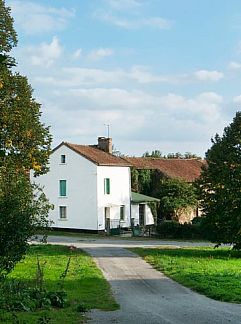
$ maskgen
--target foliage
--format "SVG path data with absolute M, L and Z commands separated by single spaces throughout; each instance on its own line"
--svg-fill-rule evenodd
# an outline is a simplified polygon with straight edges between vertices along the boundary
M 36 287 L 32 288 L 26 284 L 16 280 L 10 280 L 8 281 L 4 281 L 0 283 L 0 290 L 1 294 L 0 299 L 0 309 L 11 312 L 21 311 L 24 312 L 31 312 L 42 309 L 47 309 L 50 307 L 63 308 L 66 303 L 66 293 L 64 290 L 58 291 L 50 291 L 42 290 Z
M 162 179 L 160 185 L 159 189 L 160 209 L 162 213 L 165 218 L 176 217 L 178 218 L 178 215 L 184 212 L 186 208 L 197 205 L 197 201 L 195 189 L 192 184 L 187 183 L 180 179 Z
M 28 239 L 40 229 L 44 227 L 48 224 L 47 217 L 50 206 L 41 189 L 35 185 L 31 185 L 29 179 L 29 173 L 32 169 L 36 176 L 47 172 L 48 168 L 48 159 L 50 152 L 51 136 L 49 132 L 49 128 L 42 124 L 40 120 L 41 115 L 40 106 L 32 96 L 32 90 L 26 77 L 12 71 L 14 60 L 9 56 L 9 52 L 17 43 L 17 36 L 13 26 L 13 20 L 10 14 L 10 9 L 6 7 L 4 1 L 0 0 L 0 277 L 9 273 L 26 252 Z
M 169 153 L 165 155 L 162 155 L 162 152 L 159 150 L 154 150 L 150 153 L 151 152 L 147 151 L 142 155 L 142 157 L 149 158 L 158 158 L 175 159 L 201 159 L 201 157 L 196 155 L 196 154 L 190 152 L 186 152 L 183 154 L 179 152 L 173 153 Z
M 203 221 L 203 226 L 207 233 L 209 239 L 219 245 L 222 243 L 229 243 L 234 245 L 234 248 L 241 249 L 241 112 L 237 112 L 235 117 L 230 125 L 225 128 L 222 138 L 217 133 L 212 142 L 212 147 L 207 151 L 206 156 L 207 165 L 203 169 L 201 176 L 198 182 L 202 210 L 205 217 Z
M 138 248 L 131 250 L 137 253 L 154 266 L 158 270 L 163 272 L 170 277 L 180 283 L 212 298 L 223 301 L 241 303 L 240 287 L 241 275 L 241 251 L 231 251 L 230 249 L 224 248 L 216 249 L 204 247 L 199 247 L 195 248 L 177 248 L 144 249 Z
M 21 170 L 26 170 L 33 169 L 36 175 L 46 173 L 48 169 L 47 163 L 50 152 L 51 136 L 49 132 L 49 127 L 45 127 L 40 121 L 41 112 L 40 111 L 40 105 L 32 97 L 32 90 L 27 81 L 27 78 L 22 76 L 17 73 L 13 73 L 9 68 L 0 65 L 0 150 L 0 165 L 4 165 L 9 159 L 17 166 L 15 167 Z
M 39 105 L 32 96 L 33 91 L 28 82 L 27 78 L 22 76 L 18 73 L 12 72 L 11 68 L 8 64 L 4 64 L 5 60 L 10 59 L 5 53 L 10 51 L 17 43 L 17 36 L 13 26 L 13 20 L 10 14 L 10 9 L 6 7 L 4 1 L 0 0 L 0 53 L 1 57 L 0 72 L 0 166 L 6 164 L 10 160 L 16 165 L 16 169 L 24 171 L 34 170 L 36 175 L 46 173 L 48 169 L 47 165 L 50 152 L 51 136 L 49 132 L 49 127 L 45 127 L 40 121 L 41 114 Z
M 131 181 L 132 189 L 134 192 L 138 192 L 146 195 L 158 198 L 160 181 L 163 177 L 160 171 L 159 170 L 141 169 L 137 169 L 133 167 L 131 169 Z
M 22 256 L 25 254 L 28 247 L 28 241 L 36 232 L 45 228 L 48 224 L 46 217 L 50 206 L 42 190 L 34 185 L 31 185 L 28 178 L 25 174 L 17 172 L 14 166 L 8 164 L 8 167 L 0 167 L 0 277 L 5 275 L 11 271 L 17 262 L 21 260 Z
M 63 323 L 70 324 L 82 322 L 82 316 L 79 312 L 84 312 L 89 309 L 116 310 L 118 306 L 113 298 L 110 287 L 91 257 L 84 252 L 75 248 L 57 245 L 31 245 L 24 259 L 16 265 L 14 269 L 4 282 L 3 286 L 0 285 L 0 306 L 1 300 L 9 298 L 9 302 L 16 300 L 18 304 L 22 302 L 26 307 L 25 311 L 16 310 L 15 315 L 19 321 L 18 323 L 49 323 L 54 324 Z M 0 323 L 14 323 L 16 322 L 4 320 L 9 317 L 10 312 L 5 312 L 5 316 L 2 320 L 0 311 Z M 16 291 L 16 293 L 11 294 L 9 289 L 5 289 L 6 285 L 14 286 L 11 291 Z M 54 306 L 55 302 L 60 303 L 61 308 Z M 38 258 L 37 273 L 36 270 L 36 254 Z M 33 295 L 32 302 L 26 296 Z M 42 305 L 41 310 L 38 305 Z M 62 309 L 62 301 L 64 307 Z M 23 294 L 21 299 L 21 293 Z M 66 293 L 68 298 L 66 299 Z
M 152 170 L 144 169 L 139 170 L 134 168 L 131 168 L 131 180 L 132 190 L 136 192 L 143 193 L 141 194 L 149 195 L 150 193 L 151 180 L 151 176 Z
M 45 288 L 44 273 L 44 267 L 47 263 L 45 261 L 42 266 L 37 255 L 37 267 L 36 276 L 34 281 L 34 287 L 29 286 L 25 283 L 18 280 L 4 280 L 0 281 L 0 309 L 14 314 L 14 312 L 33 312 L 37 310 L 45 309 L 49 309 L 51 307 L 60 308 L 64 308 L 66 305 L 66 300 L 67 294 L 63 287 L 64 279 L 66 278 L 70 264 L 71 255 L 69 258 L 65 269 L 60 276 L 60 289 L 56 290 L 48 290 Z M 16 319 L 17 317 L 16 313 L 15 315 Z
M 0 53 L 5 53 L 11 51 L 12 48 L 17 45 L 17 36 L 15 31 L 13 27 L 13 19 L 10 14 L 10 8 L 9 8 L 5 6 L 5 2 L 4 0 L 0 0 Z
M 193 224 L 187 223 L 181 224 L 176 221 L 163 221 L 156 226 L 156 231 L 160 238 L 181 239 L 199 239 L 203 238 L 203 233 L 201 232 L 200 225 L 198 224 Z
M 157 150 L 153 150 L 150 154 L 147 150 L 142 156 L 142 157 L 146 157 L 161 158 L 162 156 L 162 155 L 161 151 Z
M 132 190 L 147 195 L 160 199 L 160 203 L 157 207 L 157 203 L 153 211 L 157 218 L 165 218 L 167 219 L 178 218 L 179 215 L 186 211 L 186 209 L 197 205 L 196 189 L 193 185 L 186 182 L 180 179 L 172 179 L 164 177 L 159 170 L 139 169 L 131 168 L 131 176 Z
M 186 152 L 183 154 L 179 152 L 175 152 L 177 153 L 168 153 L 165 157 L 165 158 L 170 159 L 201 159 L 201 157 L 196 155 L 196 154 L 190 152 Z

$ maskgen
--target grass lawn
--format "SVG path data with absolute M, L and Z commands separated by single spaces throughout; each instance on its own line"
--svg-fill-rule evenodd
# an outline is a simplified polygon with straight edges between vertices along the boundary
M 83 304 L 89 309 L 95 308 L 105 310 L 114 310 L 119 308 L 118 304 L 114 301 L 109 285 L 103 276 L 101 272 L 96 266 L 91 257 L 82 251 L 76 249 L 72 250 L 68 247 L 56 245 L 32 245 L 27 255 L 15 268 L 13 272 L 9 275 L 9 279 L 15 279 L 27 283 L 32 286 L 36 285 L 37 256 L 40 264 L 43 269 L 44 277 L 44 286 L 47 290 L 58 291 L 61 280 L 60 278 L 66 269 L 67 264 L 70 256 L 70 262 L 67 274 L 63 282 L 63 287 L 67 294 L 67 306 L 61 309 L 54 308 L 33 312 L 16 312 L 19 323 L 48 323 L 52 324 L 57 323 L 82 323 L 83 317 L 79 311 L 77 311 L 78 307 Z M 1 323 L 13 323 L 12 319 L 7 320 L 8 316 L 0 320 Z M 46 321 L 40 321 L 40 318 L 46 319 Z
M 210 248 L 196 247 L 198 248 L 170 248 L 150 249 L 134 248 L 130 250 L 138 254 L 142 257 L 154 267 L 176 281 L 196 291 L 214 299 L 230 302 L 241 303 L 241 251 L 231 251 L 226 248 L 220 248 L 216 249 Z

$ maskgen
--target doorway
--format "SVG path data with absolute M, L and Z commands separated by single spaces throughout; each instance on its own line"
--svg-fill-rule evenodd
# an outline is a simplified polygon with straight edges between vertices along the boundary
M 105 217 L 105 230 L 108 235 L 110 232 L 110 207 L 105 207 L 104 211 Z
M 140 204 L 139 207 L 139 224 L 140 226 L 144 226 L 145 224 L 145 204 Z

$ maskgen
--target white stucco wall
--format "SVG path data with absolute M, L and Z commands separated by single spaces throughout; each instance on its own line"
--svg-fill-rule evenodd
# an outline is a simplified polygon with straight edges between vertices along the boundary
M 121 222 L 121 227 L 126 227 L 130 226 L 130 194 L 131 190 L 130 183 L 130 171 L 129 167 L 103 166 L 97 166 L 97 189 L 98 211 L 98 226 L 99 230 L 105 229 L 105 207 L 110 207 L 110 220 L 120 220 L 120 205 L 125 206 L 125 218 L 123 222 Z M 104 179 L 109 177 L 110 181 L 110 194 L 105 194 L 104 189 Z
M 131 204 L 131 218 L 134 218 L 134 225 L 140 225 L 139 216 L 139 204 L 133 204 L 135 203 Z M 153 225 L 154 223 L 154 219 L 150 208 L 146 203 L 145 205 L 145 215 L 144 217 L 145 221 L 145 225 Z
M 154 218 L 151 211 L 150 207 L 147 205 L 146 204 L 145 217 L 145 225 L 153 225 L 154 223 Z
M 131 218 L 135 219 L 134 220 L 134 226 L 139 225 L 139 204 L 131 204 Z
M 49 212 L 49 219 L 55 223 L 51 226 L 63 228 L 74 228 L 92 230 L 98 230 L 97 217 L 97 166 L 64 145 L 51 154 L 50 159 L 50 171 L 45 175 L 35 178 L 34 181 L 44 186 L 44 191 L 52 204 L 54 204 L 54 210 Z M 67 197 L 59 197 L 59 180 L 67 180 Z M 67 219 L 62 221 L 59 217 L 59 206 L 67 206 Z M 61 164 L 61 155 L 66 155 L 66 164 Z

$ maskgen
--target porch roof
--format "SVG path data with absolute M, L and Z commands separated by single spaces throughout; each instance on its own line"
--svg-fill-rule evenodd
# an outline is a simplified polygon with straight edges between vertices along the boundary
M 138 193 L 135 192 L 131 192 L 131 202 L 136 203 L 153 202 L 159 202 L 160 200 L 156 198 L 148 196 Z

